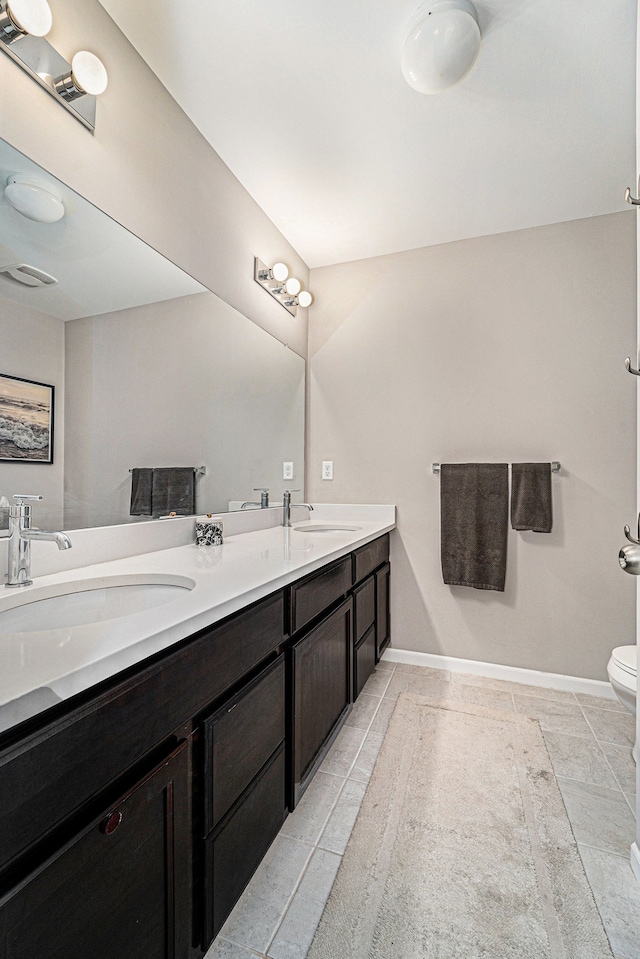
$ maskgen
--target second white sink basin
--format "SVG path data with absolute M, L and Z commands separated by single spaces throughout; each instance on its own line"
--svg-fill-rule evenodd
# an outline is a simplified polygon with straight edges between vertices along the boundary
M 36 632 L 94 624 L 123 617 L 174 601 L 196 585 L 189 577 L 157 574 L 104 577 L 40 587 L 26 587 L 18 595 L 2 596 L 0 600 L 0 633 Z

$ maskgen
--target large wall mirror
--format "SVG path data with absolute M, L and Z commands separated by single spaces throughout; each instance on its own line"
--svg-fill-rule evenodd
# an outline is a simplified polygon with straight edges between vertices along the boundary
M 132 468 L 193 467 L 196 472 L 196 512 L 218 513 L 260 500 L 253 488 L 270 488 L 273 502 L 281 502 L 283 487 L 303 487 L 305 361 L 95 207 L 4 142 L 0 143 L 0 495 L 9 498 L 15 493 L 41 493 L 45 499 L 33 509 L 35 526 L 71 529 L 141 521 L 130 513 Z M 56 222 L 43 222 L 16 210 L 5 194 L 5 183 L 15 175 L 37 178 L 61 200 L 65 212 Z M 293 479 L 283 480 L 284 463 L 293 463 Z

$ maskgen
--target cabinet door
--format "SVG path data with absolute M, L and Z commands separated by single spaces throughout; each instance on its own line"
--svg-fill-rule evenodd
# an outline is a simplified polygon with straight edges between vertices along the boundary
M 390 564 L 388 563 L 376 573 L 376 663 L 380 660 L 382 654 L 390 642 Z
M 89 959 L 185 959 L 189 951 L 190 913 L 190 882 L 189 743 L 184 743 L 155 770 L 42 865 L 0 900 L 0 951 L 5 959 Z
M 292 718 L 290 729 L 292 739 L 291 748 L 292 779 L 290 802 L 294 808 L 321 761 L 331 740 L 350 708 L 352 676 L 352 601 L 350 597 L 304 637 L 291 647 L 291 671 L 292 683 L 291 702 Z

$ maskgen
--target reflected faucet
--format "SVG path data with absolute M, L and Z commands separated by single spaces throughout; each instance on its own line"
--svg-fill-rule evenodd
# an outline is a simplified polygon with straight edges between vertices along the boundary
M 30 544 L 32 540 L 49 541 L 55 542 L 59 549 L 68 549 L 73 545 L 65 532 L 43 530 L 31 527 L 31 505 L 24 500 L 41 501 L 43 497 L 39 495 L 15 494 L 13 498 L 18 502 L 9 507 L 8 571 L 5 587 L 23 587 L 31 584 L 30 573 Z
M 283 527 L 291 527 L 291 517 L 290 513 L 291 509 L 291 493 L 299 491 L 297 488 L 293 490 L 285 490 L 283 494 Z M 313 509 L 312 505 L 305 503 L 294 503 L 293 505 L 307 508 L 310 513 Z
M 254 488 L 254 491 L 261 491 L 261 499 L 260 503 L 251 501 L 243 503 L 240 508 L 241 510 L 249 506 L 253 506 L 257 507 L 260 506 L 260 508 L 264 509 L 269 507 L 269 488 Z

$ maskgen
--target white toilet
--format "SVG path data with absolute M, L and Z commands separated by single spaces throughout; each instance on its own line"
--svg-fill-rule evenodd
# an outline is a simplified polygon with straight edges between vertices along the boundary
M 636 715 L 637 669 L 637 646 L 632 645 L 615 648 L 612 652 L 607 668 L 610 682 L 619 700 L 632 714 Z M 634 758 L 638 762 L 638 743 L 636 744 L 633 752 Z

